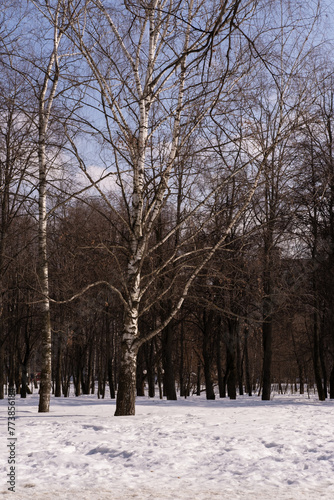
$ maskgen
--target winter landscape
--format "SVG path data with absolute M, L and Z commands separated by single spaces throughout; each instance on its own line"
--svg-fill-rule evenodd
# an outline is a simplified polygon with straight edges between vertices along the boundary
M 334 400 L 319 401 L 315 395 L 273 394 L 271 401 L 262 401 L 256 396 L 240 396 L 237 400 L 221 399 L 206 401 L 205 396 L 192 396 L 173 401 L 137 397 L 135 417 L 114 417 L 115 402 L 109 399 L 99 400 L 94 396 L 52 398 L 50 413 L 37 413 L 38 395 L 33 394 L 25 400 L 17 398 L 16 418 L 17 436 L 17 476 L 15 493 L 8 492 L 6 484 L 7 463 L 6 440 L 1 441 L 1 476 L 0 497 L 24 500 L 97 500 L 112 499 L 165 500 L 169 499 L 224 500 L 333 500 L 334 493 Z M 6 435 L 7 417 L 7 401 L 0 401 L 2 435 Z
M 334 500 L 334 89 L 333 2 L 323 0 L 0 0 L 0 497 L 21 500 Z

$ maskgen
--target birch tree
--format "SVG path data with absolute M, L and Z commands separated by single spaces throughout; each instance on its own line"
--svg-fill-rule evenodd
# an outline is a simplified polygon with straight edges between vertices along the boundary
M 164 230 L 163 236 L 156 242 L 152 236 L 161 214 L 168 204 L 173 205 L 176 188 L 174 181 L 176 169 L 183 152 L 185 144 L 195 140 L 195 134 L 226 86 L 233 87 L 233 82 L 243 74 L 238 43 L 234 47 L 232 36 L 236 29 L 251 16 L 257 2 L 250 1 L 198 2 L 180 2 L 162 1 L 113 3 L 93 0 L 81 3 L 81 17 L 71 24 L 71 40 L 80 51 L 95 82 L 95 88 L 90 83 L 89 98 L 90 113 L 84 124 L 91 127 L 90 142 L 97 133 L 104 149 L 103 157 L 122 199 L 123 212 L 117 209 L 100 187 L 98 179 L 94 179 L 85 157 L 72 131 L 68 131 L 68 139 L 78 163 L 111 211 L 115 213 L 126 237 L 122 241 L 123 261 L 118 260 L 114 245 L 106 249 L 115 262 L 118 284 L 105 283 L 118 297 L 124 308 L 124 318 L 117 403 L 115 415 L 133 415 L 135 411 L 136 359 L 139 347 L 164 329 L 180 309 L 194 279 L 226 237 L 225 232 L 214 246 L 198 250 L 191 244 L 190 218 L 208 202 L 213 193 L 206 190 L 189 189 L 189 200 L 183 204 L 181 217 Z M 154 304 L 167 297 L 172 288 L 179 291 L 167 315 L 157 321 L 155 327 L 145 334 L 139 331 L 138 324 L 139 318 L 150 311 Z M 152 267 L 150 263 L 158 250 L 183 230 L 182 237 L 176 246 L 171 244 L 159 266 Z M 201 170 L 197 162 L 197 172 L 190 168 L 188 178 L 194 183 Z M 162 276 L 170 276 L 163 290 L 158 287 Z M 255 183 L 244 199 L 245 207 L 255 189 Z M 233 219 L 226 232 L 236 223 L 244 207 Z M 208 160 L 205 167 L 211 168 Z
M 39 412 L 48 412 L 50 404 L 51 382 L 51 328 L 49 290 L 49 277 L 47 247 L 47 223 L 48 219 L 47 202 L 47 195 L 49 183 L 48 174 L 59 151 L 59 145 L 56 141 L 56 137 L 53 133 L 51 161 L 47 153 L 48 146 L 50 150 L 50 131 L 52 122 L 56 122 L 55 104 L 64 91 L 64 87 L 59 90 L 59 82 L 61 70 L 64 66 L 64 61 L 71 55 L 65 50 L 60 54 L 60 44 L 67 26 L 66 13 L 66 4 L 63 0 L 40 2 L 32 0 L 29 13 L 32 29 L 25 33 L 30 43 L 35 36 L 37 31 L 45 30 L 40 53 L 36 50 L 27 53 L 23 47 L 17 57 L 26 64 L 25 70 L 21 71 L 30 87 L 33 95 L 30 102 L 30 107 L 26 107 L 26 113 L 29 114 L 37 130 L 38 184 L 38 247 L 39 263 L 38 267 L 41 317 L 41 335 L 42 351 Z
M 39 412 L 48 412 L 50 404 L 51 382 L 51 349 L 52 345 L 50 311 L 48 266 L 47 249 L 47 168 L 46 145 L 46 136 L 48 127 L 54 98 L 56 91 L 59 78 L 58 48 L 60 43 L 61 33 L 58 27 L 57 17 L 60 15 L 56 10 L 55 17 L 55 24 L 53 44 L 41 89 L 38 98 L 39 102 L 38 117 L 38 155 L 39 177 L 39 246 L 39 272 L 40 288 L 42 296 L 41 306 L 42 328 L 41 334 L 42 342 L 42 360 L 40 389 Z

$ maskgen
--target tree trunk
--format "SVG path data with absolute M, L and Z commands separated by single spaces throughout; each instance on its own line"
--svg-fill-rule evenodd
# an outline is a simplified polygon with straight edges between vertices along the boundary
M 220 319 L 217 331 L 217 344 L 216 348 L 217 352 L 217 374 L 218 378 L 219 396 L 220 398 L 224 398 L 226 397 L 226 393 L 224 380 L 221 355 L 222 355 L 221 350 L 221 330 L 220 332 L 221 325 L 221 321 Z
M 184 397 L 186 396 L 186 392 L 184 376 L 184 323 L 182 320 L 181 325 L 180 348 L 180 352 L 179 373 L 179 379 L 180 393 L 180 397 Z
M 304 393 L 304 371 L 302 363 L 299 363 L 298 365 L 299 373 L 300 391 L 299 391 L 302 396 Z
M 207 315 L 205 308 L 203 314 L 203 342 L 202 347 L 203 351 L 204 371 L 205 382 L 206 392 L 206 400 L 214 400 L 215 396 L 212 379 L 211 372 L 211 358 L 210 354 L 211 334 L 211 328 L 212 314 Z
M 10 346 L 9 361 L 9 366 L 8 381 L 8 385 L 11 390 L 14 386 L 15 384 L 15 371 L 16 373 L 15 367 L 15 363 L 14 354 L 12 346 Z
M 155 396 L 155 375 L 154 352 L 154 343 L 152 339 L 149 343 L 144 345 L 145 349 L 145 356 L 147 371 L 147 376 L 149 392 L 149 397 L 152 398 Z
M 325 393 L 323 385 L 322 376 L 319 348 L 319 331 L 318 316 L 317 312 L 314 313 L 313 336 L 313 362 L 315 379 L 318 393 L 319 400 L 324 402 L 325 398 Z
M 75 396 L 78 397 L 81 395 L 81 376 L 82 374 L 81 369 L 79 365 L 77 365 L 76 370 L 76 377 L 75 375 L 73 376 L 74 380 L 75 390 Z
M 15 380 L 16 394 L 20 394 L 21 382 L 21 373 L 19 367 L 19 363 L 17 362 L 15 366 Z
M 102 367 L 99 371 L 98 380 L 98 391 L 97 395 L 99 400 L 100 399 L 100 395 L 104 400 L 105 396 L 106 376 L 106 372 L 105 371 Z
M 21 387 L 20 394 L 21 398 L 26 398 L 27 392 L 27 385 L 28 381 L 27 374 L 27 367 L 26 365 L 22 365 L 21 368 Z
M 272 322 L 268 318 L 266 322 L 266 319 L 263 324 L 263 368 L 262 383 L 263 387 L 262 392 L 262 400 L 270 400 L 271 390 L 271 376 L 272 354 Z
M 144 363 L 144 357 L 143 346 L 140 347 L 138 351 L 137 357 L 136 376 L 136 384 L 137 396 L 141 397 L 145 396 L 145 382 Z
M 333 364 L 330 376 L 330 399 L 334 399 L 334 364 Z
M 109 383 L 110 397 L 111 399 L 115 399 L 115 389 L 114 385 L 113 368 L 113 364 L 112 357 L 109 353 L 108 362 L 108 379 Z
M 45 302 L 42 312 L 43 323 L 42 330 L 42 363 L 41 376 L 40 385 L 39 412 L 49 412 L 50 401 L 51 385 L 51 334 L 50 311 L 48 306 Z
M 159 391 L 159 399 L 163 399 L 162 379 L 161 372 L 161 368 L 159 363 L 157 371 L 157 379 Z
M 67 377 L 67 375 L 63 377 L 62 384 L 62 389 L 64 397 L 69 397 L 70 381 L 70 377 Z
M 230 399 L 236 399 L 237 373 L 236 347 L 237 341 L 237 332 L 239 328 L 239 324 L 237 319 L 230 318 L 227 323 L 228 329 L 226 333 L 226 337 L 225 341 L 226 347 L 226 371 L 224 379 L 224 384 L 227 384 L 227 392 Z
M 249 359 L 248 348 L 248 328 L 245 333 L 245 345 L 244 349 L 245 349 L 244 353 L 245 373 L 246 390 L 249 396 L 252 396 L 252 387 L 250 375 Z
M 237 327 L 236 340 L 237 343 L 236 348 L 236 356 L 237 370 L 237 374 L 239 390 L 239 395 L 243 395 L 244 394 L 243 383 L 243 361 L 241 352 L 240 337 L 239 327 Z
M 323 343 L 324 332 L 320 330 L 319 347 L 319 352 L 320 362 L 323 380 L 323 388 L 325 400 L 328 397 L 327 386 L 328 385 L 325 359 L 324 348 L 324 341 Z
M 46 124 L 44 117 L 44 96 L 41 96 L 40 105 L 39 142 L 39 149 L 38 153 L 39 159 L 39 234 L 38 238 L 39 250 L 39 276 L 41 291 L 41 321 L 42 357 L 41 380 L 40 385 L 39 412 L 49 412 L 51 387 L 52 365 L 52 342 L 50 313 L 49 290 L 47 247 L 47 216 L 46 195 L 47 191 L 46 164 L 45 143 L 47 122 Z
M 107 356 L 107 365 L 108 377 L 110 396 L 111 399 L 115 399 L 114 373 L 113 374 L 114 366 L 113 358 L 114 354 L 114 331 L 111 327 L 111 323 L 108 319 L 109 304 L 106 307 L 106 334 Z
M 115 416 L 128 416 L 135 415 L 136 378 L 136 367 L 137 353 L 138 349 L 128 337 L 129 337 L 126 332 L 123 336 L 121 343 L 121 353 L 120 362 L 119 381 L 117 395 Z
M 265 241 L 265 269 L 263 275 L 263 286 L 264 290 L 263 305 L 263 318 L 262 329 L 263 351 L 262 380 L 262 400 L 270 400 L 272 377 L 272 345 L 273 339 L 272 300 L 272 274 L 273 260 L 272 256 L 273 242 L 273 238 L 271 230 L 269 228 L 269 233 Z
M 55 389 L 55 397 L 61 397 L 61 383 L 62 379 L 61 374 L 61 338 L 59 335 L 58 340 L 57 353 L 57 357 L 55 375 L 56 380 Z
M 227 385 L 227 389 L 228 395 L 230 399 L 235 400 L 236 398 L 236 387 L 237 383 L 236 364 L 236 359 L 235 353 L 234 346 L 230 344 L 226 349 L 227 359 L 227 367 L 226 371 L 227 377 L 226 381 Z
M 197 386 L 196 395 L 199 396 L 201 395 L 201 364 L 202 363 L 198 362 L 197 371 Z
M 169 323 L 162 333 L 162 356 L 164 373 L 163 380 L 164 388 L 164 392 L 168 400 L 177 400 L 176 390 L 175 385 L 175 379 L 173 359 L 173 332 L 172 325 L 173 324 Z
M 272 375 L 271 371 L 272 369 L 272 352 L 273 332 L 272 309 L 272 267 L 273 265 L 271 252 L 272 250 L 272 234 L 269 240 L 271 244 L 267 242 L 266 247 L 266 267 L 264 273 L 264 281 L 263 285 L 264 289 L 263 306 L 263 319 L 262 328 L 263 350 L 262 381 L 262 400 L 270 400 L 271 391 Z

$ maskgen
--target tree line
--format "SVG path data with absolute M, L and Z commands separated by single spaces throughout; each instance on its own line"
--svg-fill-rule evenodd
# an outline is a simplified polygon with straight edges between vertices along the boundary
M 325 37 L 329 10 L 325 2 L 304 2 L 245 0 L 134 1 L 66 0 L 30 1 L 26 3 L 1 1 L 0 62 L 0 264 L 1 288 L 0 343 L 0 395 L 3 399 L 6 383 L 26 397 L 30 373 L 40 372 L 40 412 L 49 411 L 50 393 L 67 396 L 72 380 L 76 396 L 96 391 L 103 398 L 108 384 L 112 399 L 117 395 L 116 415 L 135 414 L 135 394 L 164 395 L 169 399 L 205 391 L 207 399 L 214 399 L 217 385 L 220 397 L 258 393 L 267 401 L 275 383 L 281 392 L 288 383 L 302 392 L 315 386 L 320 400 L 334 396 L 334 331 L 333 326 L 334 242 L 333 90 L 329 40 Z

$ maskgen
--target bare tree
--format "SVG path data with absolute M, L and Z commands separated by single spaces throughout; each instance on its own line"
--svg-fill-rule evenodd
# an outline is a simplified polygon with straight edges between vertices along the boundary
M 272 366 L 273 326 L 275 310 L 275 298 L 277 287 L 277 265 L 280 246 L 292 220 L 290 212 L 291 196 L 290 188 L 294 172 L 292 168 L 291 145 L 303 124 L 302 105 L 308 106 L 308 80 L 305 62 L 312 52 L 312 33 L 317 20 L 317 9 L 309 22 L 302 9 L 298 7 L 296 13 L 285 9 L 285 3 L 283 0 L 272 6 L 272 10 L 278 22 L 277 38 L 263 36 L 268 50 L 267 60 L 259 76 L 259 94 L 254 101 L 250 102 L 250 110 L 255 131 L 253 136 L 264 153 L 262 187 L 258 194 L 263 199 L 254 201 L 254 215 L 261 228 L 263 241 L 262 246 L 262 259 L 263 263 L 262 278 L 263 351 L 262 400 L 269 400 L 272 380 Z M 296 26 L 291 30 L 289 19 L 297 13 Z
M 174 181 L 175 172 L 185 144 L 195 137 L 195 132 L 218 98 L 227 79 L 232 87 L 232 79 L 241 77 L 230 73 L 232 44 L 231 32 L 252 14 L 256 2 L 190 3 L 153 2 L 145 3 L 127 2 L 120 8 L 110 3 L 96 0 L 87 2 L 79 20 L 72 24 L 71 39 L 82 53 L 97 85 L 91 92 L 91 104 L 96 114 L 99 108 L 105 121 L 103 126 L 100 118 L 89 117 L 95 132 L 101 136 L 104 147 L 104 159 L 108 148 L 109 157 L 106 161 L 121 195 L 124 212 L 120 212 L 107 198 L 95 178 L 96 188 L 124 227 L 126 238 L 123 243 L 125 262 L 114 261 L 119 271 L 118 286 L 109 285 L 117 294 L 124 308 L 124 324 L 116 415 L 135 414 L 136 357 L 139 347 L 166 327 L 180 308 L 191 284 L 205 262 L 213 255 L 215 248 L 205 249 L 201 263 L 189 273 L 179 272 L 198 252 L 195 248 L 186 251 L 185 241 L 169 246 L 160 265 L 155 269 L 150 269 L 149 262 L 159 248 L 164 248 L 182 227 L 189 227 L 191 216 L 208 201 L 212 193 L 199 193 L 193 190 L 193 200 L 184 205 L 182 216 L 165 231 L 160 241 L 154 244 L 152 238 L 161 213 L 168 201 L 172 203 L 176 187 Z M 179 279 L 179 295 L 166 315 L 155 328 L 145 334 L 137 330 L 139 317 L 148 312 L 155 303 L 166 296 Z M 94 179 L 82 153 L 77 147 L 73 133 L 69 130 L 68 137 L 80 166 L 93 184 Z M 171 273 L 166 288 L 157 291 L 156 285 L 166 273 Z M 216 245 L 217 249 L 227 235 L 223 235 Z M 189 175 L 195 180 L 196 174 L 190 170 Z M 246 205 L 254 188 L 246 196 Z M 224 76 L 217 71 L 219 64 Z M 239 213 L 230 224 L 235 224 Z
M 19 244 L 14 254 L 9 251 L 9 239 L 15 238 L 15 221 L 28 211 L 33 189 L 28 181 L 31 176 L 29 169 L 36 150 L 31 144 L 32 125 L 31 120 L 22 113 L 22 106 L 27 98 L 27 94 L 23 79 L 13 71 L 7 59 L 2 67 L 0 86 L 0 363 L 1 367 L 0 374 L 0 398 L 3 398 L 3 388 L 4 346 L 7 336 L 3 312 L 6 307 L 6 280 L 9 272 L 22 250 Z
M 37 131 L 35 135 L 37 145 L 38 169 L 38 244 L 39 264 L 38 269 L 40 294 L 42 357 L 39 412 L 48 412 L 50 404 L 51 380 L 51 351 L 52 345 L 50 316 L 49 279 L 47 247 L 47 223 L 48 219 L 47 202 L 47 193 L 50 188 L 50 181 L 48 174 L 54 165 L 59 152 L 59 144 L 56 132 L 57 114 L 54 109 L 58 99 L 68 89 L 68 83 L 59 89 L 59 82 L 60 74 L 68 64 L 67 60 L 71 54 L 67 45 L 61 53 L 60 48 L 61 40 L 67 41 L 63 35 L 68 25 L 66 18 L 66 6 L 63 0 L 41 2 L 32 0 L 28 14 L 31 21 L 31 29 L 25 32 L 22 38 L 36 46 L 35 50 L 28 53 L 22 44 L 16 52 L 17 65 L 14 70 L 19 72 L 25 79 L 30 88 L 31 96 L 29 103 L 23 110 L 30 118 Z M 41 28 L 51 37 L 43 45 L 39 54 L 37 48 Z

